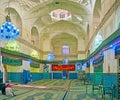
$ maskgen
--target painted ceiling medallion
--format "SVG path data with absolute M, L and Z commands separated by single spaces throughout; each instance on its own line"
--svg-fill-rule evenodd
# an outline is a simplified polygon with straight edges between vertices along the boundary
M 67 20 L 71 19 L 71 15 L 72 16 L 70 12 L 66 10 L 62 9 L 57 9 L 50 12 L 50 14 L 51 18 L 56 21 L 63 20 Z

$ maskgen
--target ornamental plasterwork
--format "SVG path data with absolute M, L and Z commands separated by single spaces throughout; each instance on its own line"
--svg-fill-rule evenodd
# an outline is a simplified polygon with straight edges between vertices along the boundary
M 72 16 L 70 12 L 66 10 L 62 9 L 57 9 L 50 12 L 50 14 L 51 18 L 56 21 L 63 20 L 70 20 Z

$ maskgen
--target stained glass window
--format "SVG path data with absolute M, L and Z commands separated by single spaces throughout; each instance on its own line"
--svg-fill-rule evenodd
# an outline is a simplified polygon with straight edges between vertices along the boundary
M 63 45 L 62 48 L 62 54 L 65 55 L 69 55 L 70 51 L 70 49 L 68 45 Z
M 100 47 L 98 46 L 102 43 L 103 39 L 101 35 L 99 34 L 97 34 L 96 38 L 95 36 L 94 45 L 94 50 L 98 48 L 96 47 Z

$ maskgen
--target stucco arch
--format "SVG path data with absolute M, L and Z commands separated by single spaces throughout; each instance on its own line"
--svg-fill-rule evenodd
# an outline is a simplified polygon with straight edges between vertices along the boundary
M 22 20 L 19 14 L 16 10 L 16 9 L 9 7 L 5 9 L 6 14 L 7 13 L 10 13 L 11 23 L 12 23 L 18 28 L 20 32 L 20 36 L 22 36 Z
M 38 42 L 39 44 L 39 34 L 37 28 L 33 26 L 31 30 L 31 41 L 34 46 L 39 47 Z

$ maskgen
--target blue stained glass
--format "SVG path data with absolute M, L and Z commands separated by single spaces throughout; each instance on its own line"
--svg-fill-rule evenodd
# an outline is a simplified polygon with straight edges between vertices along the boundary
M 16 35 L 19 35 L 19 32 L 16 32 Z
M 7 28 L 11 30 L 12 28 L 12 26 L 7 26 L 9 27 Z
M 14 26 L 11 22 L 7 21 L 8 22 L 3 23 L 0 29 L 0 39 L 17 39 L 19 35 L 19 29 L 16 28 L 15 25 Z
M 19 32 L 19 29 L 17 29 L 17 32 Z
M 14 33 L 16 33 L 16 30 L 13 30 Z
M 15 26 L 12 28 L 17 29 Z
M 7 32 L 10 32 L 10 29 L 7 29 Z
M 5 31 L 2 29 L 0 31 L 2 33 Z
M 4 39 L 5 38 L 4 35 L 1 35 L 1 38 Z
M 9 21 L 8 24 L 9 25 L 11 26 L 11 23 Z

